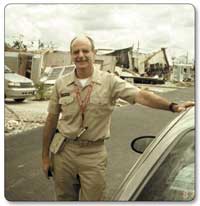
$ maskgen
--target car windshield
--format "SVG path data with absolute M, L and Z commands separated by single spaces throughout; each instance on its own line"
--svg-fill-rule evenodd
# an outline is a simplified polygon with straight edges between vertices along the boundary
M 194 159 L 195 150 L 194 143 L 194 129 L 183 136 L 181 139 L 171 151 L 166 158 L 162 164 L 161 164 L 145 186 L 136 201 L 186 201 L 193 200 L 195 193 L 195 185 L 194 170 L 195 166 Z
M 63 67 L 59 67 L 57 68 L 53 68 L 53 69 L 48 75 L 48 80 L 54 80 L 58 78 L 60 74 L 63 69 Z

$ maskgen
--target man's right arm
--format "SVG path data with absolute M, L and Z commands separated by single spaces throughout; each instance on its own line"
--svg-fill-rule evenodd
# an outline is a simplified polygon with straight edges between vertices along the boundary
M 47 178 L 48 178 L 48 172 L 50 165 L 49 149 L 51 142 L 52 139 L 55 133 L 59 116 L 59 114 L 55 114 L 49 113 L 47 117 L 43 133 L 43 145 L 42 154 L 43 170 Z

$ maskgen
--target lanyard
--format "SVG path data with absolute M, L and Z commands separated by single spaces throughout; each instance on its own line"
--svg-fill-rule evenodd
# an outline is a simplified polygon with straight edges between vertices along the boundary
M 92 83 L 91 85 L 88 85 L 88 88 L 87 93 L 85 97 L 85 98 L 82 99 L 80 93 L 80 88 L 76 85 L 75 89 L 76 93 L 77 100 L 80 108 L 82 120 L 81 125 L 82 129 L 84 125 L 84 120 L 85 116 L 84 114 L 89 101 L 90 97 L 93 87 Z

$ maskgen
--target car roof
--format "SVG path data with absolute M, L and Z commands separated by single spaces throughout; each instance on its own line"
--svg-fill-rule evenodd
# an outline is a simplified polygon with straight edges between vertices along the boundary
M 117 191 L 112 198 L 112 200 L 122 200 L 126 201 L 130 199 L 134 194 L 136 198 L 141 189 L 141 184 L 143 184 L 144 178 L 147 182 L 147 178 L 145 178 L 148 175 L 149 171 L 154 172 L 152 169 L 154 166 L 163 155 L 168 152 L 172 145 L 179 141 L 182 135 L 188 131 L 192 130 L 195 126 L 194 121 L 194 107 L 191 107 L 177 117 L 163 130 L 161 132 L 150 144 L 144 152 L 138 159 L 132 167 L 122 183 Z

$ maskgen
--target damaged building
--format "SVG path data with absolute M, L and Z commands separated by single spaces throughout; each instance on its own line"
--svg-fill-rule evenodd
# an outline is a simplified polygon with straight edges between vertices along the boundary
M 193 64 L 173 64 L 172 68 L 172 72 L 171 79 L 172 81 L 176 81 L 180 82 L 185 81 L 194 81 L 195 77 L 195 69 Z
M 137 73 L 142 76 L 145 76 L 152 77 L 157 75 L 158 77 L 166 79 L 169 79 L 170 73 L 170 67 L 168 59 L 165 48 L 161 48 L 161 49 L 155 52 L 149 53 L 142 53 L 137 51 L 133 51 L 133 47 L 128 47 L 122 49 L 110 50 L 98 49 L 97 54 L 97 59 L 103 59 L 104 69 L 102 69 L 108 71 L 110 67 L 111 68 L 110 72 L 114 72 L 113 67 L 114 69 L 116 65 L 117 66 L 123 69 L 129 69 L 129 70 Z M 107 57 L 107 63 L 104 62 Z
M 146 54 L 145 53 L 133 52 L 132 60 L 133 64 L 133 70 L 137 72 L 141 75 L 145 75 L 151 77 L 156 76 L 156 75 L 161 78 L 168 79 L 169 79 L 170 73 L 170 66 L 168 58 L 166 53 L 166 49 L 165 48 L 161 48 L 161 49 L 155 52 Z
M 99 60 L 103 60 L 103 65 L 102 70 L 107 71 L 114 72 L 115 70 L 115 66 L 117 66 L 123 68 L 132 68 L 132 61 L 131 57 L 132 53 L 132 47 L 130 47 L 126 48 L 113 50 L 109 49 L 99 49 L 97 50 L 96 61 L 97 63 Z
M 17 73 L 28 78 L 33 80 L 35 83 L 40 78 L 42 66 L 42 59 L 40 54 L 34 54 L 30 52 L 5 52 L 4 63 L 6 65 L 12 70 Z
M 11 69 L 17 73 L 30 79 L 37 83 L 39 82 L 40 78 L 46 67 L 52 67 L 70 65 L 71 61 L 70 52 L 59 51 L 55 50 L 45 50 L 30 52 L 19 51 L 13 50 L 15 51 L 7 50 L 5 53 L 4 61 L 7 66 Z
M 141 76 L 153 77 L 156 75 L 161 78 L 165 79 L 169 79 L 170 73 L 170 68 L 168 59 L 165 48 L 161 48 L 161 49 L 155 52 L 146 54 L 138 51 L 133 51 L 133 47 L 127 47 L 125 48 L 112 50 L 110 49 L 98 49 L 95 58 L 95 63 L 96 67 L 102 70 L 115 73 L 115 67 L 119 67 L 122 69 L 126 69 L 130 71 L 130 72 L 134 72 Z M 72 63 L 70 53 L 70 51 L 62 51 L 49 49 L 37 51 L 12 51 L 7 48 L 5 52 L 5 64 L 15 72 L 31 79 L 36 83 L 39 82 L 46 69 L 50 67 L 55 68 L 62 67 L 62 69 L 67 66 L 71 67 Z
M 112 55 L 109 54 L 113 51 L 109 49 L 98 49 L 96 54 L 95 57 L 95 63 L 100 70 L 106 71 L 113 72 L 115 71 L 116 61 L 116 57 Z

